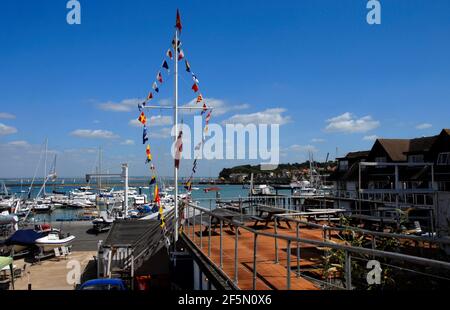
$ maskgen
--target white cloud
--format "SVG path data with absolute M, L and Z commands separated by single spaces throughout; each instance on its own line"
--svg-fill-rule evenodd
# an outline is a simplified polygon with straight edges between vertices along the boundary
M 110 101 L 98 104 L 98 107 L 103 110 L 107 111 L 118 112 L 129 112 L 134 110 L 137 109 L 138 104 L 142 102 L 142 100 L 135 98 L 131 98 L 133 99 L 125 99 L 120 102 L 116 102 Z
M 128 140 L 125 140 L 120 144 L 125 145 L 134 145 L 135 143 L 135 141 L 130 139 L 126 139 Z
M 249 104 L 244 104 L 234 105 L 220 99 L 210 98 L 204 98 L 204 101 L 209 108 L 210 106 L 213 110 L 212 115 L 214 116 L 218 116 L 234 111 L 244 110 L 249 108 Z M 203 103 L 197 103 L 197 99 L 195 98 L 188 103 L 183 105 L 184 108 L 189 107 L 202 107 Z M 189 114 L 194 114 L 199 112 L 196 108 L 192 110 L 184 110 L 184 113 Z
M 119 136 L 110 131 L 106 130 L 98 130 L 82 129 L 78 129 L 69 133 L 73 136 L 82 138 L 99 139 L 114 139 L 119 137 Z
M 150 119 L 147 119 L 147 124 L 149 127 L 153 127 L 162 126 L 172 125 L 172 117 L 170 116 L 166 116 L 159 115 L 155 116 L 151 116 Z M 142 127 L 142 123 L 137 119 L 133 119 L 129 121 L 129 125 L 135 127 Z
M 313 143 L 322 143 L 326 142 L 326 140 L 321 138 L 314 138 L 310 141 Z
M 27 141 L 21 140 L 17 140 L 19 141 L 12 141 L 7 144 L 11 146 L 18 147 L 27 148 L 31 146 Z
M 0 136 L 13 134 L 18 132 L 18 130 L 14 127 L 8 126 L 2 123 L 0 123 Z
M 432 124 L 427 123 L 423 123 L 418 125 L 417 124 L 416 129 L 422 130 L 427 129 L 428 129 L 432 127 Z
M 274 109 L 269 109 L 262 111 L 254 113 L 246 114 L 237 114 L 222 122 L 225 124 L 232 124 L 230 123 L 239 124 L 277 124 L 282 125 L 287 123 L 291 121 L 290 116 L 286 116 L 282 115 L 286 110 L 282 108 L 272 108 Z
M 149 130 L 149 136 L 150 138 L 161 139 L 169 138 L 171 135 L 171 128 L 169 127 L 165 127 L 157 130 Z
M 377 128 L 380 126 L 380 122 L 375 120 L 369 115 L 364 117 L 358 118 L 349 112 L 343 114 L 326 120 L 328 124 L 325 129 L 325 131 L 330 132 L 358 133 L 363 133 Z
M 16 117 L 15 115 L 8 113 L 4 112 L 0 112 L 0 119 L 15 119 Z
M 311 145 L 302 145 L 294 144 L 287 148 L 288 151 L 301 152 L 311 152 L 315 153 L 319 151 L 315 146 Z
M 365 141 L 374 141 L 378 139 L 379 137 L 376 135 L 366 135 L 368 136 L 364 136 L 363 139 Z

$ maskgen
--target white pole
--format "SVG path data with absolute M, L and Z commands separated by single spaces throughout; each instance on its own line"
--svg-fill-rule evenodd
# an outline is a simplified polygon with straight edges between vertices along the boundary
M 124 180 L 124 206 L 125 212 L 124 217 L 127 218 L 128 210 L 128 164 L 122 164 L 122 168 L 123 170 L 122 172 Z
M 175 83 L 174 88 L 174 117 L 175 143 L 175 147 L 178 136 L 178 30 L 176 27 L 175 32 L 175 49 L 174 58 L 175 66 L 174 64 L 175 71 L 175 75 L 174 79 Z M 174 166 L 174 185 L 175 191 L 174 196 L 175 212 L 174 235 L 175 243 L 178 239 L 178 169 Z M 175 156 L 177 151 L 175 150 Z

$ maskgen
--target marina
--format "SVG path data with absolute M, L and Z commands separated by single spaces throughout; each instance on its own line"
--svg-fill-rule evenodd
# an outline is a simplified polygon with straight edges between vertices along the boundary
M 243 112 L 250 107 L 245 103 L 245 91 L 226 100 L 217 95 L 207 96 L 205 90 L 219 90 L 206 79 L 218 74 L 215 69 L 204 77 L 196 74 L 225 60 L 236 51 L 218 52 L 214 63 L 199 60 L 206 55 L 205 46 L 198 46 L 177 8 L 173 29 L 152 42 L 152 55 L 158 49 L 162 63 L 137 58 L 142 54 L 115 55 L 115 59 L 133 59 L 123 67 L 111 67 L 108 75 L 121 74 L 133 84 L 129 93 L 145 92 L 130 99 L 104 101 L 79 99 L 92 105 L 98 113 L 79 112 L 78 118 L 93 117 L 85 122 L 111 129 L 74 129 L 65 133 L 76 142 L 67 142 L 56 133 L 49 133 L 40 146 L 20 140 L 1 142 L 0 201 L 0 290 L 54 291 L 59 290 L 104 290 L 162 292 L 221 291 L 225 292 L 326 291 L 371 291 L 448 290 L 450 286 L 450 130 L 445 123 L 415 125 L 420 132 L 404 130 L 411 120 L 369 136 L 382 125 L 374 116 L 347 112 L 326 118 L 322 129 L 313 129 L 319 113 L 335 113 L 339 104 L 323 108 L 316 97 L 336 90 L 314 91 L 308 104 L 303 103 L 309 86 L 286 87 L 277 82 L 258 81 L 260 87 L 281 97 L 295 88 L 295 98 L 307 112 L 267 106 L 264 110 Z M 152 81 L 127 71 L 133 66 L 157 69 Z M 18 133 L 0 122 L 0 137 Z M 119 91 L 119 86 L 92 82 L 86 77 L 87 83 L 109 85 L 102 93 Z M 73 104 L 64 102 L 71 116 L 76 120 Z M 19 162 L 22 151 L 34 160 Z M 15 120 L 9 113 L 1 112 L 0 119 Z M 305 125 L 301 130 L 292 126 L 300 119 Z M 215 36 L 205 33 L 205 39 L 217 43 Z M 238 70 L 229 66 L 233 72 L 250 72 L 243 66 Z M 274 99 L 255 97 L 259 103 Z M 377 107 L 374 111 L 381 115 L 386 109 Z M 356 143 L 354 137 L 359 134 L 362 142 Z M 101 118 L 106 112 L 112 112 L 108 118 Z M 118 31 L 117 40 L 125 40 Z

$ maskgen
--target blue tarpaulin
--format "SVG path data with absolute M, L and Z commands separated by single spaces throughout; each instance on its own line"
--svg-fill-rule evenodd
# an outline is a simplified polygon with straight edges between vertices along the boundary
M 42 237 L 42 233 L 37 232 L 31 229 L 26 229 L 28 230 L 19 230 L 15 232 L 12 236 L 8 238 L 5 242 L 6 245 L 31 245 L 35 244 L 35 240 L 38 239 Z

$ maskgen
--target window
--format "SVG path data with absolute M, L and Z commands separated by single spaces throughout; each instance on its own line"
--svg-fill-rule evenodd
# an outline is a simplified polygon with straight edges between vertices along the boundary
M 418 154 L 416 155 L 409 155 L 408 158 L 408 162 L 411 163 L 423 163 L 424 161 L 424 155 L 422 154 Z
M 375 162 L 379 163 L 383 163 L 387 162 L 387 158 L 385 157 L 375 157 Z M 386 166 L 375 166 L 378 168 L 386 168 Z
M 346 160 L 341 160 L 343 161 L 339 161 L 339 170 L 344 171 L 348 169 L 348 161 Z
M 437 164 L 440 165 L 449 165 L 450 163 L 450 152 L 443 152 L 438 155 Z

